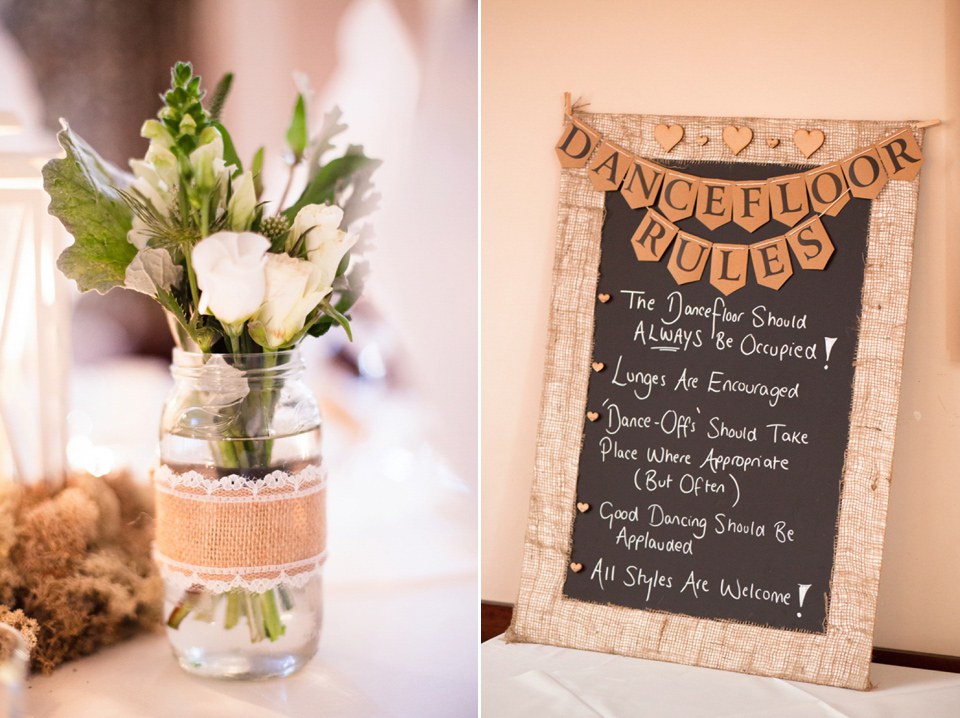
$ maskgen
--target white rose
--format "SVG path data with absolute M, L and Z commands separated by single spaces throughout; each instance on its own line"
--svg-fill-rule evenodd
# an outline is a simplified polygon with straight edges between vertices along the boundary
M 231 229 L 235 231 L 245 231 L 249 228 L 253 218 L 257 202 L 252 172 L 246 170 L 233 184 L 233 193 L 227 207 L 230 218 Z
M 250 232 L 237 233 L 229 232 L 220 232 L 209 236 L 194 246 L 191 256 L 198 286 L 202 291 L 198 309 L 204 313 L 210 313 L 233 330 L 239 331 L 239 325 L 246 321 L 259 309 L 265 295 L 265 255 L 271 243 L 264 237 Z
M 343 257 L 356 242 L 359 236 L 355 234 L 349 234 L 338 229 L 343 217 L 343 210 L 338 207 L 312 204 L 304 206 L 295 217 L 290 236 L 292 242 L 296 242 L 303 233 L 307 232 L 305 240 L 308 260 L 320 271 L 320 282 L 326 287 L 331 286 L 336 275 L 336 271 Z
M 261 323 L 265 334 L 265 347 L 275 349 L 288 343 L 303 327 L 307 316 L 331 290 L 329 286 L 322 283 L 319 271 L 312 263 L 283 254 L 268 253 L 266 263 L 266 291 L 264 301 L 254 320 Z

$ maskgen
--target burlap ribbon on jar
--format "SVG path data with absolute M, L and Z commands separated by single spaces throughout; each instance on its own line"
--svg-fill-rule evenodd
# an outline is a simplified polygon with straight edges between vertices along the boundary
M 309 464 L 293 472 L 275 471 L 257 480 L 235 475 L 218 477 L 192 470 L 178 471 L 164 464 L 154 474 L 157 505 L 157 525 L 154 555 L 165 579 L 186 587 L 199 585 L 218 593 L 235 587 L 262 593 L 282 583 L 301 587 L 313 575 L 319 572 L 326 556 L 326 473 L 319 465 Z

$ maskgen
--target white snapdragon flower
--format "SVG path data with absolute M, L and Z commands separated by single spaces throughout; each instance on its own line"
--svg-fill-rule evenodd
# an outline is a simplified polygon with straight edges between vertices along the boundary
M 202 291 L 198 309 L 204 313 L 210 313 L 227 326 L 228 331 L 239 332 L 240 326 L 258 310 L 263 301 L 266 287 L 265 267 L 266 259 L 265 255 L 270 245 L 269 241 L 259 234 L 248 232 L 219 232 L 209 236 L 194 246 L 191 256 L 198 286 Z
M 255 214 L 257 201 L 252 171 L 245 171 L 233 184 L 233 193 L 227 207 L 230 218 L 231 229 L 235 231 L 243 231 L 248 230 Z
M 127 233 L 127 241 L 133 245 L 139 250 L 145 249 L 149 240 L 151 239 L 153 235 L 148 226 L 140 217 L 134 214 L 132 221 L 132 227 Z
M 179 125 L 179 131 L 181 135 L 191 135 L 195 134 L 197 125 L 195 120 L 190 114 L 185 114 L 181 119 Z
M 149 163 L 155 172 L 157 181 L 165 186 L 165 190 L 172 195 L 176 192 L 176 187 L 179 182 L 179 165 L 176 157 L 169 149 L 158 142 L 151 142 L 143 161 Z
M 165 214 L 176 201 L 177 185 L 179 178 L 179 171 L 176 158 L 169 149 L 172 143 L 172 138 L 166 128 L 154 119 L 144 123 L 141 135 L 151 140 L 147 153 L 142 160 L 130 160 L 130 166 L 135 177 L 130 189 L 142 199 L 150 203 L 156 211 Z M 132 221 L 132 226 L 127 235 L 127 240 L 141 251 L 151 236 L 145 223 L 136 214 Z
M 167 149 L 169 149 L 174 143 L 173 138 L 169 131 L 163 123 L 155 119 L 147 119 L 141 127 L 141 137 L 151 140 L 151 144 L 156 143 Z
M 257 339 L 270 349 L 275 349 L 288 343 L 304 326 L 307 316 L 331 290 L 330 286 L 322 282 L 318 268 L 310 262 L 281 254 L 268 253 L 266 263 L 266 290 L 263 304 L 253 319 L 261 324 L 264 334 Z
M 226 178 L 226 167 L 223 159 L 224 147 L 222 137 L 215 127 L 207 127 L 201 134 L 199 138 L 199 146 L 191 153 L 189 157 L 197 187 L 202 191 L 209 192 L 215 187 L 218 181 L 225 182 Z
M 303 207 L 295 217 L 290 234 L 291 242 L 296 242 L 302 234 L 306 232 L 305 242 L 309 261 L 320 271 L 320 280 L 324 287 L 331 286 L 336 275 L 336 271 L 343 257 L 357 241 L 359 235 L 346 233 L 338 228 L 344 215 L 342 209 L 336 206 L 310 204 Z

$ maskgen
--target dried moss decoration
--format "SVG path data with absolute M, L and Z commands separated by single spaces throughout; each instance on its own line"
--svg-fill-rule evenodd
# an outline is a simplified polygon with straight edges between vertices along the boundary
M 87 475 L 73 477 L 63 489 L 52 492 L 41 487 L 22 488 L 11 484 L 0 484 L 0 621 L 20 629 L 31 648 L 31 669 L 49 673 L 60 663 L 84 655 L 160 625 L 162 610 L 162 581 L 150 558 L 153 535 L 152 496 L 149 487 L 136 485 L 126 474 L 103 479 Z

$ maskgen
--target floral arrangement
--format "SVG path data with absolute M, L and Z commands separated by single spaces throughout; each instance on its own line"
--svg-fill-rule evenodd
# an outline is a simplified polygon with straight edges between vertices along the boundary
M 172 71 L 172 85 L 156 118 L 145 121 L 140 134 L 151 141 L 144 159 L 131 160 L 132 177 L 106 162 L 64 123 L 58 137 L 67 157 L 48 162 L 43 171 L 44 185 L 51 198 L 50 210 L 76 239 L 58 259 L 58 267 L 83 290 L 104 293 L 119 285 L 154 297 L 170 315 L 179 346 L 207 352 L 260 353 L 293 347 L 307 335 L 320 336 L 337 324 L 351 336 L 347 313 L 360 296 L 365 268 L 357 234 L 342 230 L 375 206 L 377 197 L 368 178 L 379 162 L 366 157 L 360 147 L 350 146 L 342 156 L 324 163 L 333 136 L 347 128 L 339 122 L 339 109 L 328 114 L 317 137 L 308 138 L 306 89 L 298 94 L 286 138 L 291 178 L 274 212 L 261 201 L 264 148 L 260 148 L 246 171 L 219 116 L 233 79 L 228 74 L 218 85 L 208 109 L 203 106 L 204 92 L 189 63 L 178 63 Z M 306 183 L 297 201 L 282 207 L 299 168 L 306 166 Z
M 58 138 L 67 156 L 48 162 L 42 171 L 52 214 L 59 218 L 75 240 L 58 259 L 58 267 L 84 291 L 106 292 L 117 286 L 151 295 L 165 309 L 179 348 L 206 354 L 262 355 L 268 367 L 278 361 L 278 352 L 295 347 L 306 335 L 318 336 L 339 325 L 352 340 L 348 312 L 360 296 L 365 267 L 359 234 L 347 231 L 355 221 L 376 207 L 378 198 L 369 177 L 380 162 L 366 157 L 360 147 L 349 146 L 341 156 L 325 161 L 335 135 L 344 130 L 337 108 L 324 117 L 319 134 L 309 137 L 307 115 L 309 92 L 305 87 L 298 92 L 286 137 L 289 178 L 280 200 L 273 208 L 262 200 L 263 147 L 258 150 L 246 170 L 219 115 L 233 79 L 229 74 L 220 81 L 208 106 L 190 63 L 179 63 L 172 69 L 172 85 L 156 118 L 145 121 L 140 134 L 150 141 L 145 157 L 130 161 L 132 176 L 107 163 L 64 123 Z M 269 389 L 256 391 L 246 388 L 222 401 L 220 434 L 208 442 L 215 465 L 220 472 L 270 466 L 272 440 L 246 440 L 245 426 L 268 426 L 277 398 Z M 171 611 L 166 624 L 176 630 L 191 611 L 209 616 L 218 600 L 226 596 L 225 628 L 233 628 L 242 609 L 247 615 L 252 641 L 277 639 L 285 632 L 276 606 L 289 607 L 290 597 L 281 588 L 257 594 L 237 589 L 221 594 L 189 589 Z M 297 199 L 287 206 L 285 201 L 300 174 L 305 181 Z M 230 367 L 219 362 L 217 370 L 225 373 Z

